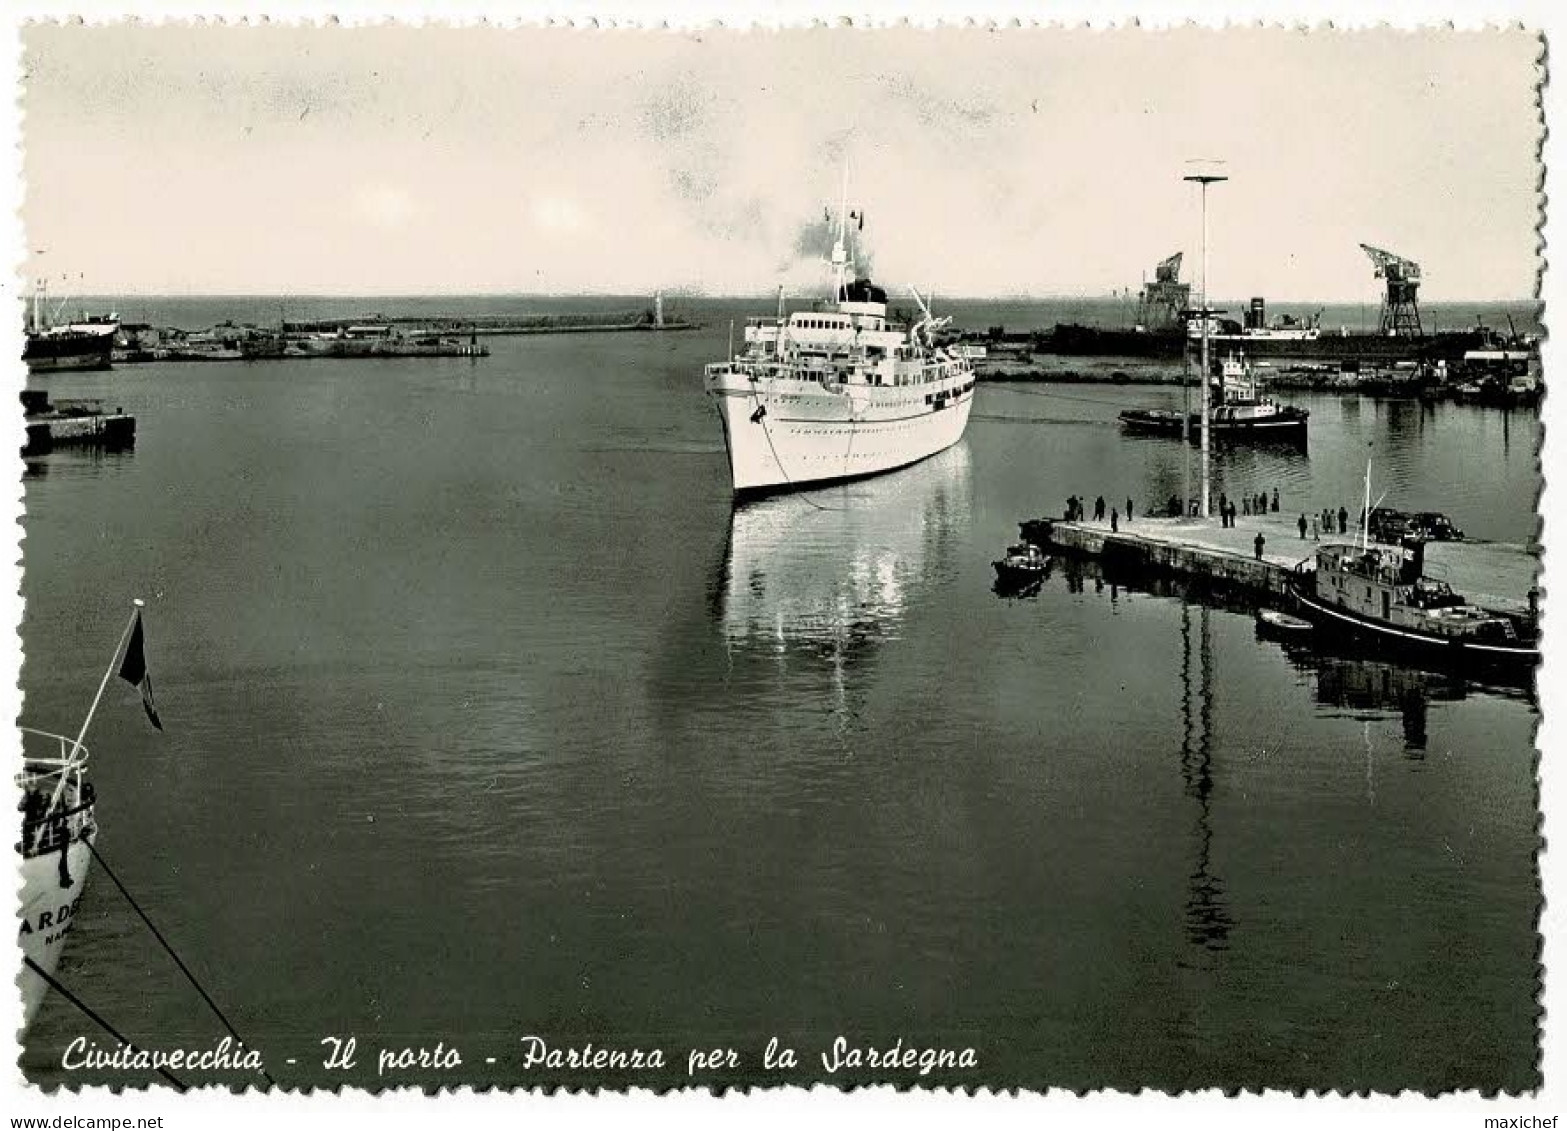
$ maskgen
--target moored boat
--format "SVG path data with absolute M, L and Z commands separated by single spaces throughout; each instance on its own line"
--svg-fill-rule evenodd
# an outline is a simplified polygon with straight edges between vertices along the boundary
M 1313 628 L 1312 622 L 1272 609 L 1263 609 L 1258 612 L 1259 628 L 1272 632 L 1294 636 L 1311 632 Z
M 1515 676 L 1528 677 L 1540 658 L 1537 617 L 1486 610 L 1467 601 L 1445 582 L 1423 576 L 1425 541 L 1412 537 L 1399 549 L 1370 543 L 1323 545 L 1313 558 L 1301 563 L 1290 583 L 1291 593 L 1302 615 L 1322 630 L 1344 634 L 1435 662 L 1505 670 Z
M 1024 541 L 1011 546 L 1004 557 L 993 562 L 998 584 L 1018 586 L 1028 584 L 1044 577 L 1049 566 L 1049 558 L 1037 545 Z
M 16 780 L 22 791 L 19 851 L 22 894 L 18 940 L 27 970 L 20 980 L 23 1000 L 23 1029 L 31 1023 L 49 987 L 44 975 L 53 976 L 72 926 L 91 861 L 91 844 L 96 835 L 93 786 L 85 777 L 88 749 L 63 735 L 22 727 L 25 760 Z M 52 752 L 44 755 L 39 744 L 49 744 Z
M 155 726 L 159 726 L 146 671 L 141 624 L 142 602 L 138 600 L 76 738 L 22 726 L 24 761 L 15 779 L 22 794 L 20 839 L 17 846 L 22 884 L 18 937 L 24 968 L 19 981 L 23 999 L 23 1031 L 30 1025 L 54 978 L 65 942 L 74 925 L 79 903 L 95 853 L 93 845 L 97 835 L 94 788 L 86 775 L 89 753 L 84 740 L 98 705 L 118 663 L 120 676 L 141 689 L 144 708 Z

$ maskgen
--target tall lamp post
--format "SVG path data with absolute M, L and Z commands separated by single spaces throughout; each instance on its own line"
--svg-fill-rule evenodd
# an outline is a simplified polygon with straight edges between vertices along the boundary
M 1206 291 L 1208 269 L 1206 195 L 1209 184 L 1228 181 L 1227 175 L 1211 171 L 1185 174 L 1184 181 L 1199 183 L 1201 190 L 1202 235 L 1200 303 L 1202 320 L 1200 374 L 1201 429 L 1200 436 L 1201 499 L 1200 514 L 1205 519 L 1211 517 L 1210 490 L 1210 401 L 1209 313 Z

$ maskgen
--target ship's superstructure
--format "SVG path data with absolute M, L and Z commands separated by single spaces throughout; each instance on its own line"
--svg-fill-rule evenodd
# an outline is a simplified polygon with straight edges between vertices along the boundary
M 810 311 L 785 312 L 782 299 L 777 317 L 748 319 L 743 351 L 705 367 L 705 389 L 715 400 L 723 428 L 735 492 L 774 490 L 874 474 L 905 466 L 952 446 L 964 432 L 975 391 L 971 360 L 936 343 L 944 324 L 915 291 L 923 317 L 906 329 L 888 321 L 886 291 L 854 273 L 848 249 L 848 211 L 841 208 L 832 258 L 831 300 Z

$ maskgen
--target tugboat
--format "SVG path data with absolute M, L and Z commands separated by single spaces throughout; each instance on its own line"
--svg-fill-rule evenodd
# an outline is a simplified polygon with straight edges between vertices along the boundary
M 1223 361 L 1212 397 L 1209 427 L 1211 435 L 1218 440 L 1234 442 L 1255 441 L 1274 441 L 1305 442 L 1309 410 L 1278 404 L 1262 394 L 1260 381 L 1245 362 L 1244 356 L 1232 356 Z M 1187 415 L 1177 411 L 1149 409 L 1122 411 L 1119 420 L 1130 431 L 1178 435 L 1184 430 L 1194 440 L 1200 438 L 1201 414 Z
M 1038 546 L 1027 541 L 1010 546 L 1004 558 L 992 562 L 997 575 L 997 586 L 1018 589 L 1036 583 L 1044 577 L 1048 569 L 1049 558 Z
M 1398 548 L 1376 545 L 1363 538 L 1361 546 L 1338 544 L 1321 546 L 1313 563 L 1310 559 L 1297 566 L 1290 591 L 1302 614 L 1324 631 L 1344 633 L 1437 662 L 1504 670 L 1527 679 L 1540 658 L 1536 615 L 1516 616 L 1479 608 L 1452 591 L 1447 583 L 1423 576 L 1425 539 L 1411 537 Z
M 904 330 L 888 320 L 887 291 L 854 272 L 848 247 L 851 217 L 863 228 L 863 212 L 848 213 L 846 189 L 831 255 L 833 280 L 828 302 L 818 309 L 785 314 L 781 289 L 777 318 L 751 318 L 745 329 L 745 351 L 704 367 L 704 389 L 714 399 L 723 429 L 733 491 L 744 494 L 873 475 L 909 465 L 951 447 L 962 438 L 974 397 L 975 376 L 970 358 L 941 344 L 941 334 L 950 319 L 937 319 L 919 293 L 913 292 L 924 317 Z

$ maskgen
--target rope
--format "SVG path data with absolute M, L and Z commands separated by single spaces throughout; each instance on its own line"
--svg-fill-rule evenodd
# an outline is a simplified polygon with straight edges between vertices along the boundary
M 103 870 L 199 994 L 238 1044 L 250 1048 L 180 957 L 121 882 L 90 840 L 84 837 L 83 841 Z M 263 1067 L 261 1073 L 270 1085 L 276 1086 L 276 1083 Z
M 765 405 L 761 403 L 757 389 L 757 379 L 753 374 L 750 378 L 753 403 L 761 414 L 759 422 L 763 428 L 764 436 L 785 480 L 791 487 L 795 486 L 772 440 L 767 422 L 769 418 Z M 828 506 L 817 502 L 806 492 L 796 489 L 796 495 L 812 507 L 821 511 L 829 512 L 846 510 L 848 508 Z M 852 447 L 853 434 L 851 429 L 850 442 Z
M 24 955 L 24 964 L 31 969 L 53 989 L 112 1036 L 122 1045 L 134 1051 L 141 1051 L 138 1046 L 128 1040 L 100 1016 L 62 985 L 51 975 L 45 971 L 29 956 Z M 182 1093 L 187 1091 L 187 1086 L 161 1066 L 155 1070 Z
M 1102 398 L 1085 397 L 1056 392 L 1052 390 L 1027 388 L 1013 383 L 985 382 L 992 387 L 1004 387 L 1007 391 L 1022 394 L 1051 397 L 1085 403 L 1103 405 L 1122 409 L 1126 407 L 1124 402 L 1107 400 Z

